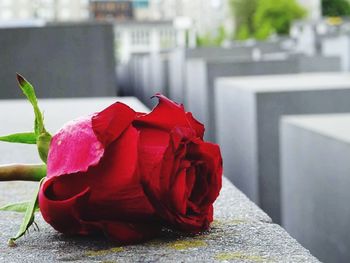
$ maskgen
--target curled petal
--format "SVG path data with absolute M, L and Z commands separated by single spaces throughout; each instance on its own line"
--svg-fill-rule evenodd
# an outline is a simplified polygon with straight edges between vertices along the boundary
M 40 210 L 44 219 L 54 228 L 58 231 L 67 234 L 87 234 L 87 231 L 82 224 L 81 226 L 80 220 L 82 211 L 87 204 L 89 198 L 90 192 L 90 188 L 88 187 L 79 192 L 77 192 L 73 195 L 64 200 L 62 199 L 57 200 L 54 193 L 52 188 L 55 183 L 55 178 L 51 179 L 47 179 L 42 186 L 41 190 L 39 194 L 39 204 Z
M 187 112 L 186 115 L 188 121 L 192 129 L 194 129 L 196 133 L 196 135 L 202 139 L 204 135 L 205 129 L 204 125 L 196 119 L 194 118 L 191 112 Z
M 142 116 L 138 116 L 134 122 L 136 127 L 151 127 L 165 130 L 169 132 L 176 126 L 189 127 L 195 129 L 200 136 L 201 130 L 200 125 L 194 121 L 194 118 L 189 115 L 186 115 L 183 105 L 180 105 L 170 100 L 164 96 L 160 94 L 155 95 L 159 100 L 158 105 L 153 109 L 151 113 Z M 190 120 L 187 117 L 189 116 Z M 194 125 L 194 127 L 191 126 Z

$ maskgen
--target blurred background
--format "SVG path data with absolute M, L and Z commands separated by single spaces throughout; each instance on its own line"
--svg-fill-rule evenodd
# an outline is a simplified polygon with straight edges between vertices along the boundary
M 141 101 L 150 109 L 158 102 L 150 97 L 159 92 L 180 103 L 206 126 L 205 139 L 220 144 L 224 160 L 225 175 L 241 190 L 319 259 L 325 262 L 350 262 L 350 208 L 348 204 L 350 197 L 350 69 L 350 0 L 114 0 L 0 0 L 0 106 L 23 97 L 16 84 L 15 72 L 19 72 L 35 86 L 39 98 L 79 98 L 131 96 Z M 41 100 L 52 104 L 51 100 Z

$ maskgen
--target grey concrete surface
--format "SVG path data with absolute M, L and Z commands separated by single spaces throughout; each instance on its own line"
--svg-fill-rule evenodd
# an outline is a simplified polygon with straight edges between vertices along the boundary
M 220 144 L 224 160 L 224 168 L 226 176 L 251 199 L 266 211 L 276 223 L 280 223 L 280 181 L 279 134 L 278 129 L 281 116 L 293 114 L 297 115 L 304 114 L 337 113 L 350 112 L 350 75 L 338 73 L 308 74 L 227 78 L 219 78 L 216 84 L 216 124 L 219 144 Z
M 326 57 L 316 56 L 310 57 L 297 55 L 299 56 L 287 56 L 282 59 L 254 61 L 250 60 L 243 60 L 223 58 L 219 59 L 188 59 L 186 62 L 185 96 L 185 104 L 188 110 L 194 113 L 197 118 L 205 124 L 206 128 L 206 140 L 215 141 L 215 103 L 214 82 L 217 77 L 238 76 L 268 75 L 281 74 L 287 74 L 311 72 L 335 72 L 340 71 L 340 59 L 336 57 Z
M 282 223 L 288 232 L 306 247 L 323 262 L 336 262 L 343 263 L 350 262 L 350 211 L 348 203 L 350 198 L 349 188 L 350 184 L 350 114 L 333 114 L 335 115 L 289 116 L 282 118 L 280 131 L 281 163 Z
M 66 23 L 64 24 L 48 25 L 44 27 L 0 28 L 0 76 L 1 82 L 0 99 L 11 98 L 21 98 L 21 94 L 16 91 L 16 72 L 20 73 L 34 84 L 39 96 L 48 98 L 69 97 L 90 97 L 117 96 L 114 49 L 114 37 L 112 25 L 101 23 Z
M 85 262 L 288 262 L 293 263 L 320 262 L 293 239 L 279 226 L 272 223 L 272 220 L 224 177 L 222 193 L 215 204 L 215 220 L 210 230 L 200 235 L 194 236 L 186 236 L 167 231 L 159 238 L 140 245 L 117 247 L 101 237 L 88 238 L 76 237 L 67 237 L 57 232 L 44 222 L 39 213 L 35 218 L 41 232 L 31 230 L 25 237 L 17 241 L 17 247 L 11 248 L 7 246 L 7 240 L 16 232 L 23 215 L 10 212 L 2 212 L 0 218 L 0 262 L 60 262 L 64 261 Z M 86 114 L 97 111 L 111 103 L 114 99 L 95 99 L 63 100 L 41 100 L 40 105 L 45 111 L 45 118 L 49 130 L 55 131 L 65 122 L 82 114 Z M 0 126 L 0 134 L 31 128 L 31 110 L 25 101 L 11 101 L 0 101 L 0 120 L 3 125 Z M 12 201 L 27 200 L 31 195 L 36 183 L 20 182 L 0 182 L 0 206 Z M 38 161 L 35 150 L 25 153 L 19 145 L 12 144 L 8 149 L 3 147 L 8 144 L 2 143 L 0 147 L 1 164 L 15 161 L 28 162 Z M 124 98 L 120 100 L 132 106 L 139 111 L 147 111 L 145 107 L 133 98 Z
M 74 237 L 67 237 L 57 232 L 44 222 L 38 212 L 35 218 L 41 232 L 32 231 L 16 243 L 18 247 L 12 248 L 7 247 L 7 240 L 16 230 L 21 221 L 21 214 L 7 212 L 0 215 L 0 262 L 60 262 L 64 261 L 85 262 L 238 262 L 288 262 L 293 263 L 320 262 L 305 249 L 293 239 L 279 226 L 271 223 L 271 219 L 251 202 L 225 178 L 222 193 L 215 205 L 215 220 L 210 230 L 200 235 L 194 236 L 185 236 L 178 233 L 167 232 L 161 237 L 139 245 L 117 247 L 101 237 L 90 238 Z M 0 206 L 11 200 L 22 200 L 28 198 L 35 185 L 34 183 L 8 182 L 10 183 L 0 183 L 0 193 L 6 193 L 1 195 Z

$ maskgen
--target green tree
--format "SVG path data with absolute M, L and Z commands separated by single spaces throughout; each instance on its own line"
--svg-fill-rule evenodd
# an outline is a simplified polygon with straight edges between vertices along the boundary
M 228 35 L 223 25 L 222 25 L 216 30 L 215 34 L 210 34 L 212 33 L 208 32 L 206 34 L 199 36 L 197 36 L 196 43 L 197 41 L 197 46 L 220 46 L 227 38 L 228 40 Z
M 261 40 L 265 39 L 274 33 L 281 34 L 288 34 L 289 32 L 290 26 L 293 20 L 303 18 L 306 14 L 306 10 L 301 7 L 295 0 L 230 0 L 230 3 L 232 14 L 235 20 L 236 28 L 236 33 L 235 38 L 242 40 L 252 37 Z
M 248 39 L 252 34 L 253 36 L 254 28 L 253 17 L 256 10 L 258 0 L 230 0 L 230 7 L 232 15 L 235 21 L 236 31 L 236 33 L 235 38 L 241 40 Z
M 292 21 L 298 19 L 304 18 L 306 14 L 306 10 L 301 7 L 295 0 L 259 0 L 254 17 L 255 36 L 260 39 L 264 39 L 268 37 L 271 33 L 275 33 L 283 35 L 288 34 Z
M 236 33 L 235 38 L 238 40 L 244 40 L 249 39 L 251 35 L 251 31 L 250 31 L 248 26 L 246 24 L 242 24 L 238 29 Z
M 322 15 L 325 16 L 349 16 L 350 14 L 350 5 L 349 1 L 345 0 L 322 0 Z

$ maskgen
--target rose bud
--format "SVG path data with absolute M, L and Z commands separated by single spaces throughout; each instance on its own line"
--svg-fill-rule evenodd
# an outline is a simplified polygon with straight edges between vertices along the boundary
M 151 113 L 136 118 L 133 125 L 140 131 L 139 146 L 139 167 L 145 192 L 158 214 L 167 223 L 168 227 L 187 232 L 195 233 L 208 229 L 209 225 L 213 220 L 213 203 L 218 196 L 222 183 L 222 159 L 218 145 L 203 141 L 204 126 L 193 117 L 191 113 L 185 112 L 183 106 L 175 103 L 161 95 L 156 95 L 159 99 L 159 103 Z
M 139 131 L 131 125 L 136 115 L 132 109 L 121 103 L 115 103 L 106 109 L 94 115 L 78 119 L 67 124 L 53 137 L 50 146 L 47 163 L 47 176 L 41 188 L 39 195 L 39 206 L 44 219 L 57 230 L 66 234 L 76 234 L 85 235 L 99 233 L 103 233 L 113 240 L 124 244 L 142 241 L 156 235 L 160 227 L 160 223 L 156 220 L 155 211 L 144 193 L 141 183 L 138 167 L 138 145 Z

